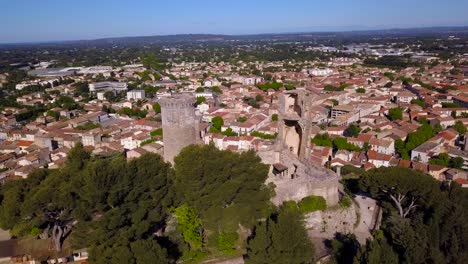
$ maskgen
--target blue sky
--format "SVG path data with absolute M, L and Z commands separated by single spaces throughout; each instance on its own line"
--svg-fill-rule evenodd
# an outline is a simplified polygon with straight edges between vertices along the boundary
M 123 36 L 157 35 L 191 33 L 244 34 L 290 32 L 328 31 L 437 26 L 468 26 L 468 0 L 286 0 L 73 0 L 0 0 L 1 11 L 0 18 L 0 43 L 87 39 Z

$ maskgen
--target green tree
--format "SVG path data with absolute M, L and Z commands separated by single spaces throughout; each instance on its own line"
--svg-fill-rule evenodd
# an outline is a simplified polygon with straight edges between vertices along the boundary
M 402 120 L 403 118 L 403 109 L 401 108 L 393 108 L 388 111 L 388 115 L 389 119 L 393 121 L 398 120 Z
M 55 104 L 56 106 L 69 110 L 73 110 L 78 108 L 79 106 L 72 97 L 66 96 L 62 96 L 57 99 L 56 98 Z
M 431 158 L 429 161 L 430 164 L 440 165 L 441 166 L 448 167 L 450 162 L 450 158 L 448 154 L 446 153 L 440 153 L 437 157 Z
M 302 264 L 312 263 L 314 253 L 314 249 L 313 245 L 309 239 L 302 219 L 302 215 L 296 211 L 285 208 L 281 208 L 278 214 L 270 217 L 267 221 L 258 223 L 251 238 L 249 239 L 247 247 L 247 253 L 244 258 L 246 264 Z
M 225 233 L 226 232 L 221 232 L 218 237 L 217 242 L 218 249 L 222 251 L 227 254 L 231 254 L 235 253 L 236 248 L 236 244 L 239 239 L 239 235 L 235 232 Z
M 214 128 L 215 128 L 219 131 L 221 131 L 221 127 L 224 125 L 224 121 L 222 117 L 218 116 L 217 116 L 213 118 L 212 118 L 211 122 L 212 122 Z
M 357 191 L 367 193 L 381 204 L 384 215 L 381 226 L 385 240 L 397 255 L 400 263 L 464 263 L 468 255 L 468 217 L 464 209 L 468 204 L 468 192 L 456 183 L 447 184 L 436 180 L 420 171 L 393 167 L 374 169 L 367 172 L 359 179 L 360 187 Z M 361 263 L 368 263 L 362 257 L 366 258 L 365 254 L 369 254 L 368 259 L 378 259 L 395 263 L 395 257 L 391 250 L 380 251 L 377 249 L 361 255 Z M 381 247 L 387 248 L 380 235 L 375 236 Z
M 114 92 L 115 91 L 106 91 L 104 94 L 104 98 L 109 102 L 114 102 L 116 98 L 116 96 Z
M 202 96 L 198 97 L 197 96 L 196 103 L 199 104 L 200 104 L 206 101 L 206 98 Z
M 278 114 L 274 114 L 271 116 L 271 120 L 274 121 L 278 121 Z
M 369 264 L 373 263 L 392 264 L 398 264 L 399 262 L 398 254 L 395 253 L 393 249 L 388 243 L 385 237 L 381 233 L 373 240 L 368 240 L 365 247 L 361 251 L 358 255 L 354 262 L 365 264 L 369 263 Z
M 171 204 L 172 196 L 170 192 L 172 171 L 169 164 L 165 163 L 158 154 L 146 154 L 141 157 L 128 162 L 121 156 L 110 159 L 100 159 L 88 162 L 75 182 L 74 187 L 78 192 L 74 199 L 78 201 L 77 210 L 82 216 L 76 227 L 76 232 L 72 232 L 72 244 L 74 248 L 88 248 L 90 253 L 90 261 L 97 263 L 135 263 L 143 263 L 147 257 L 152 256 L 161 263 L 168 263 L 166 250 L 154 239 L 154 233 L 162 227 L 167 217 L 168 208 Z M 98 213 L 100 218 L 92 218 L 93 213 Z M 151 252 L 144 252 L 144 248 L 151 249 Z
M 238 133 L 237 133 L 232 130 L 232 128 L 227 128 L 226 130 L 222 132 L 223 135 L 228 136 L 238 136 Z
M 152 239 L 148 239 L 146 240 L 138 240 L 130 244 L 131 251 L 133 255 L 136 264 L 144 264 L 155 263 L 166 264 L 173 263 L 168 256 L 167 250 L 161 247 L 158 242 Z
M 271 192 L 264 184 L 268 174 L 268 167 L 260 162 L 260 158 L 256 156 L 254 152 L 235 153 L 230 151 L 222 151 L 211 145 L 190 146 L 182 150 L 175 160 L 174 194 L 176 193 L 180 202 L 189 206 L 194 209 L 203 221 L 205 229 L 216 231 L 220 228 L 226 232 L 234 232 L 239 228 L 239 223 L 245 226 L 252 226 L 256 219 L 260 218 L 269 207 L 269 199 Z
M 467 130 L 467 128 L 461 121 L 457 121 L 453 127 L 460 135 L 462 135 L 466 134 Z
M 202 244 L 203 230 L 202 226 L 202 222 L 193 209 L 186 205 L 182 205 L 174 209 L 172 213 L 176 216 L 177 222 L 177 227 L 182 234 L 185 242 L 189 243 L 192 249 L 197 249 L 201 248 Z
M 155 103 L 154 105 L 153 103 L 153 109 L 155 112 L 156 113 L 161 113 L 161 107 L 159 103 Z
M 249 134 L 252 136 L 260 138 L 269 140 L 273 140 L 276 139 L 277 135 L 277 133 L 273 134 L 269 134 L 263 133 L 257 131 L 253 131 Z
M 414 171 L 410 169 L 395 167 L 391 167 L 383 169 L 373 169 L 369 171 L 361 178 L 360 185 L 362 190 L 371 194 L 373 197 L 390 202 L 397 211 L 398 215 L 403 218 L 409 217 L 409 215 L 422 206 L 422 202 L 427 195 L 438 188 L 438 185 L 427 175 L 419 171 Z
M 464 164 L 464 159 L 461 157 L 454 157 L 456 158 L 451 158 L 450 163 L 449 161 L 449 166 L 453 168 L 459 169 L 463 169 L 462 168 Z
M 324 134 L 318 134 L 311 140 L 311 144 L 312 143 L 318 146 L 326 146 L 331 147 L 333 146 L 333 142 L 329 135 L 326 133 Z
M 354 234 L 350 234 L 344 235 L 339 232 L 331 242 L 332 256 L 335 263 L 352 264 L 355 257 L 358 253 L 360 247 L 358 242 Z
M 385 74 L 384 72 L 384 76 L 386 76 L 389 80 L 393 82 L 395 79 L 395 78 L 394 74 L 390 72 L 386 72 Z
M 336 149 L 340 150 L 340 149 L 344 150 L 353 151 L 358 151 L 359 149 L 360 148 L 350 143 L 348 143 L 347 139 L 343 137 L 338 137 L 333 140 L 333 147 Z
M 76 171 L 83 169 L 84 166 L 86 162 L 90 159 L 91 155 L 89 151 L 85 150 L 83 145 L 82 143 L 78 143 L 68 152 L 67 159 L 67 164 L 70 169 Z
M 354 124 L 350 124 L 347 129 L 344 131 L 345 135 L 345 136 L 352 137 L 357 137 L 361 131 L 361 128 L 358 126 Z
M 245 118 L 247 117 L 241 116 L 237 119 L 237 122 L 243 123 L 247 121 L 249 119 Z
M 400 156 L 401 158 L 405 160 L 409 160 L 410 158 L 409 153 L 408 155 L 408 150 L 406 149 L 405 142 L 403 140 L 399 139 L 398 138 L 395 142 L 395 147 L 396 151 Z
M 414 99 L 409 103 L 414 104 L 421 106 L 423 109 L 425 106 L 425 105 L 424 101 L 418 99 Z
M 366 93 L 366 90 L 363 88 L 359 88 L 355 90 L 357 91 L 355 92 L 360 93 Z

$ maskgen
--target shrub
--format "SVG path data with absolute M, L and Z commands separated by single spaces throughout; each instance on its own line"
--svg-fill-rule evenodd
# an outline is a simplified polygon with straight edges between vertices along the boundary
M 220 233 L 217 239 L 217 243 L 218 249 L 224 252 L 224 253 L 229 254 L 235 253 L 236 245 L 237 240 L 238 242 L 239 237 L 237 233 L 236 232 L 232 232 L 228 233 L 223 232 L 221 233 Z
M 250 135 L 256 137 L 268 140 L 272 140 L 276 139 L 277 135 L 277 133 L 274 134 L 274 135 L 262 133 L 257 131 L 252 131 Z
M 340 207 L 344 209 L 348 208 L 352 205 L 352 201 L 350 197 L 348 196 L 344 196 L 339 202 Z
M 37 236 L 41 234 L 42 232 L 42 230 L 37 227 L 33 227 L 30 232 L 30 235 L 33 236 Z
M 310 196 L 303 198 L 298 204 L 299 208 L 302 213 L 308 213 L 316 211 L 321 210 L 321 211 L 326 210 L 327 206 L 326 201 L 323 197 L 319 196 Z
M 363 88 L 359 88 L 355 90 L 357 91 L 355 92 L 360 93 L 364 93 L 367 91 Z
M 271 120 L 274 121 L 278 121 L 278 114 L 274 114 L 271 116 Z
M 152 137 L 157 136 L 161 136 L 163 135 L 163 131 L 162 128 L 159 128 L 151 132 L 150 133 L 150 134 Z

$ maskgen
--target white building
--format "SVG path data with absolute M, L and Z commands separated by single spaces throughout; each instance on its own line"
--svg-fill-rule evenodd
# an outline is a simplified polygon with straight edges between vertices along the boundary
M 253 76 L 249 76 L 244 78 L 242 83 L 245 85 L 256 85 L 264 81 L 264 79 L 263 77 Z
M 97 97 L 97 99 L 102 101 L 105 100 L 105 95 L 104 97 L 105 91 L 101 91 L 103 92 L 98 92 L 96 93 Z M 114 93 L 115 95 L 115 92 Z
M 101 137 L 100 133 L 90 132 L 91 133 L 83 134 L 82 137 L 82 142 L 84 146 L 95 146 L 101 143 Z
M 204 84 L 202 84 L 206 87 L 208 87 L 219 86 L 221 84 L 218 80 L 211 78 L 207 78 L 204 82 Z
M 211 92 L 203 92 L 195 93 L 195 95 L 198 99 L 198 97 L 203 97 L 207 99 L 212 98 L 214 97 L 213 92 L 209 91 Z
M 89 86 L 90 92 L 107 91 L 113 91 L 118 92 L 127 91 L 128 88 L 126 83 L 124 82 L 97 82 L 99 83 L 95 83 L 89 84 Z
M 145 91 L 143 90 L 131 90 L 133 91 L 128 91 L 126 96 L 128 100 L 132 100 L 130 99 L 137 100 L 144 100 L 146 98 Z
M 333 73 L 333 70 L 328 68 L 324 69 L 310 69 L 307 71 L 309 75 L 310 74 L 316 76 L 327 76 Z
M 78 73 L 83 74 L 95 74 L 111 72 L 112 71 L 112 67 L 110 66 L 92 66 L 94 67 L 89 67 L 80 69 L 78 72 Z

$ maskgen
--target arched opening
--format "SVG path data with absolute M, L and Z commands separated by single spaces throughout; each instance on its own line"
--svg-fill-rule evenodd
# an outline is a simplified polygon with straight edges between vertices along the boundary
M 298 123 L 297 121 L 291 121 L 285 120 L 284 123 L 283 132 L 284 130 L 283 136 L 283 140 L 288 150 L 292 153 L 293 153 L 299 157 L 301 153 L 300 152 L 300 148 L 302 141 L 302 133 L 303 135 L 302 129 Z
M 300 118 L 302 114 L 302 113 L 301 109 L 298 103 L 298 95 L 296 94 L 287 94 L 285 98 L 286 107 L 285 111 L 286 110 L 287 115 L 295 115 L 297 114 Z

